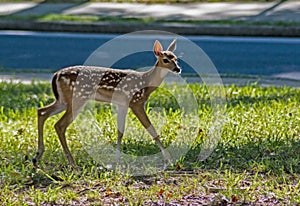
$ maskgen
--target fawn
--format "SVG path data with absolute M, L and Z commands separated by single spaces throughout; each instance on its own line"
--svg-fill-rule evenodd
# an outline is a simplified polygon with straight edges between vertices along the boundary
M 117 105 L 117 114 L 118 136 L 116 154 L 116 158 L 119 163 L 120 159 L 121 142 L 124 132 L 126 115 L 129 107 L 153 138 L 160 149 L 165 159 L 170 160 L 170 155 L 163 146 L 155 129 L 152 125 L 145 111 L 144 105 L 150 95 L 161 83 L 169 71 L 180 74 L 181 70 L 177 62 L 177 58 L 173 52 L 176 48 L 176 39 L 174 39 L 169 46 L 167 50 L 164 51 L 159 41 L 155 41 L 153 50 L 157 60 L 154 66 L 146 72 L 140 72 L 132 70 L 121 70 L 109 68 L 89 66 L 78 66 L 68 67 L 60 70 L 55 73 L 52 79 L 52 89 L 56 99 L 52 104 L 38 109 L 38 150 L 33 160 L 34 166 L 41 157 L 44 152 L 43 131 L 44 123 L 48 117 L 65 111 L 64 115 L 54 126 L 59 139 L 69 163 L 73 166 L 75 166 L 74 160 L 67 145 L 65 133 L 67 128 L 76 117 L 82 107 L 90 100 L 113 103 Z

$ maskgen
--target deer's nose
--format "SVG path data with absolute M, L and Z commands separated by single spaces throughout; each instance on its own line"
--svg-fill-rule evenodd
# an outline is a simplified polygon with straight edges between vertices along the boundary
M 181 68 L 178 66 L 176 66 L 173 70 L 173 72 L 180 74 L 181 72 Z

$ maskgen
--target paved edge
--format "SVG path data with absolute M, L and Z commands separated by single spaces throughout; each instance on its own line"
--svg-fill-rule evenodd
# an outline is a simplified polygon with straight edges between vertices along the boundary
M 256 83 L 262 86 L 267 86 L 271 85 L 280 86 L 288 86 L 297 88 L 300 87 L 300 80 L 295 79 L 283 78 L 271 76 L 272 77 L 266 76 L 253 75 L 245 76 L 235 76 L 221 75 L 222 80 L 223 84 L 229 86 L 233 84 L 240 86 L 250 85 L 248 84 Z M 50 82 L 50 81 L 54 73 L 20 73 L 4 72 L 0 72 L 0 83 L 3 82 L 21 83 L 26 84 L 30 84 L 34 82 Z M 203 81 L 197 76 L 182 76 L 186 82 L 191 83 L 199 83 Z M 214 75 L 209 78 L 214 78 Z
M 199 24 L 177 23 L 155 23 L 151 24 L 135 23 L 117 23 L 105 22 L 91 23 L 69 22 L 51 22 L 29 21 L 3 20 L 0 20 L 0 30 L 23 30 L 36 31 L 69 32 L 92 33 L 126 33 L 143 30 L 161 30 L 171 32 L 182 35 L 205 35 L 228 36 L 258 36 L 281 37 L 300 37 L 300 26 L 254 26 L 232 25 Z

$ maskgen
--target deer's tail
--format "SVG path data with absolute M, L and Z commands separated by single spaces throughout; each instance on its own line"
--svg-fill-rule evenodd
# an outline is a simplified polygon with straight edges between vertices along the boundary
M 52 90 L 57 101 L 59 99 L 59 95 L 57 87 L 57 81 L 58 75 L 59 74 L 55 73 L 52 79 Z

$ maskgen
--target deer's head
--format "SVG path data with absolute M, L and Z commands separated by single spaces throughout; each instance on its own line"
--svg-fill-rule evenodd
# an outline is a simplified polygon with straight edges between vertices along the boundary
M 162 46 L 158 40 L 155 41 L 153 50 L 156 57 L 157 57 L 158 65 L 161 68 L 167 69 L 172 72 L 179 74 L 181 73 L 181 69 L 177 62 L 177 58 L 173 51 L 175 51 L 176 47 L 176 39 L 174 39 L 171 43 L 167 49 L 168 50 L 163 51 L 163 47 Z

